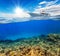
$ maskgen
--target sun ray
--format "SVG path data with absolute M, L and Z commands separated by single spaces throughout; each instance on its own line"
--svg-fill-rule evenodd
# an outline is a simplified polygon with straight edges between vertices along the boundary
M 30 17 L 30 15 L 25 11 L 21 8 L 20 7 L 16 7 L 14 10 L 16 16 L 19 17 Z
M 16 0 L 16 3 L 15 0 L 12 0 L 12 4 L 13 3 L 15 7 L 20 5 L 21 6 L 20 0 Z

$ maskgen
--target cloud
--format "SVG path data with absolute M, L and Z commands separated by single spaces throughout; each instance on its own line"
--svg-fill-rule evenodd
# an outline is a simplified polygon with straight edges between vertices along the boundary
M 40 20 L 53 19 L 53 20 L 58 19 L 60 20 L 60 4 L 57 4 L 58 0 L 56 0 L 54 1 L 49 2 L 45 1 L 40 2 L 36 9 L 34 9 L 36 10 L 32 12 L 32 13 L 24 11 L 23 12 L 22 16 L 21 14 L 9 13 L 11 14 L 7 13 L 0 12 L 0 25 L 2 23 L 6 23 L 17 22 L 21 22 L 33 20 Z M 42 4 L 45 4 L 44 8 L 43 6 L 42 8 Z
M 31 16 L 30 17 L 26 16 L 28 17 L 22 17 L 24 18 L 18 17 L 15 16 L 17 15 L 11 14 L 2 13 L 0 19 L 0 24 L 10 23 L 17 22 L 21 22 L 33 20 L 39 20 L 43 19 L 43 20 L 48 18 L 48 15 L 47 17 L 41 14 L 31 13 L 27 13 Z
M 31 16 L 26 12 L 24 12 L 22 16 L 20 14 L 10 13 L 11 14 L 7 13 L 0 12 L 0 23 L 6 23 L 17 22 L 28 21 L 30 19 L 27 19 Z
M 58 0 L 54 0 L 56 1 L 47 2 L 46 6 L 50 6 L 53 5 L 58 2 Z
M 46 6 L 50 6 L 53 5 L 59 1 L 57 0 L 53 1 L 48 1 L 50 2 L 44 1 L 40 2 L 39 5 L 44 4 L 46 4 Z
M 33 20 L 41 20 L 52 19 L 56 19 L 56 18 L 60 19 L 60 15 L 53 16 L 49 16 L 49 14 L 47 13 L 43 14 L 31 13 L 27 13 L 32 17 L 19 18 L 21 17 L 15 17 L 12 13 L 12 16 L 10 13 L 10 16 L 5 17 L 7 16 L 1 17 L 0 18 L 0 24 L 10 23 L 17 22 L 21 22 Z
M 56 3 L 59 1 L 57 0 L 53 1 L 48 1 L 50 2 L 46 1 L 43 1 L 39 3 L 39 4 L 33 13 L 34 13 L 35 17 L 33 18 L 37 20 L 39 19 L 40 20 L 43 19 L 41 20 L 48 19 L 60 19 L 60 4 Z M 44 7 L 42 6 L 44 3 Z M 36 16 L 36 14 L 37 14 L 37 15 Z
M 57 4 L 58 0 L 54 0 L 56 1 L 49 1 L 51 2 L 44 1 L 40 2 L 36 9 L 35 9 L 34 13 L 40 13 L 44 12 L 49 13 L 52 15 L 60 15 L 60 4 Z M 44 4 L 45 3 L 46 4 L 43 8 L 42 5 L 39 4 Z M 40 7 L 39 8 L 39 6 L 40 6 Z
M 42 4 L 46 4 L 48 2 L 44 1 L 39 3 L 41 5 Z

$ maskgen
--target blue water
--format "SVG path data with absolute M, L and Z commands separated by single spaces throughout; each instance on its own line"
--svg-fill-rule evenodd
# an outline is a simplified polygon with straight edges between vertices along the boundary
M 10 39 L 14 40 L 19 38 L 26 37 L 37 36 L 35 35 L 43 34 L 56 33 L 60 33 L 60 20 L 34 20 L 30 21 L 22 22 L 10 23 L 4 24 L 0 24 L 0 40 Z

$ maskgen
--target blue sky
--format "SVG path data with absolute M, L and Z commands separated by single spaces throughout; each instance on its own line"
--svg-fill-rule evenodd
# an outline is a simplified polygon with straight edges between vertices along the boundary
M 0 23 L 3 23 L 15 21 L 23 21 L 36 20 L 40 20 L 45 18 L 46 19 L 43 15 L 42 17 L 40 16 L 39 16 L 42 12 L 46 13 L 50 15 L 49 18 L 51 18 L 52 16 L 53 19 L 56 18 L 56 15 L 60 15 L 60 0 L 0 0 Z M 30 15 L 30 13 L 31 13 L 31 14 Z M 34 15 L 36 16 L 33 16 Z M 46 15 L 46 17 L 47 17 L 47 16 Z M 28 19 L 28 17 L 29 17 L 29 18 Z
M 38 5 L 39 3 L 43 1 L 48 1 L 46 2 L 50 1 L 48 2 L 52 1 L 56 1 L 54 0 L 0 0 L 0 11 L 7 12 L 13 12 L 13 9 L 17 6 L 21 7 L 26 10 L 33 11 L 34 11 L 34 10 Z M 41 5 L 43 8 L 44 5 L 45 4 Z M 60 1 L 56 2 L 59 3 L 59 2 Z
M 36 6 L 37 6 L 40 1 L 41 0 L 0 0 L 0 11 L 9 12 L 13 11 L 11 10 L 14 9 L 15 6 L 19 6 L 25 9 L 26 10 L 28 10 L 33 11 Z

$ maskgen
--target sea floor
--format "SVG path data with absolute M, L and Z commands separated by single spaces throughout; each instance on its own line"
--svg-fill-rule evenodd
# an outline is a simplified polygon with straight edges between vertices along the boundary
M 13 40 L 15 41 L 10 40 L 0 41 L 0 56 L 60 56 L 60 34 L 47 34 L 49 35 L 44 35 L 34 36 L 31 38 L 21 39 Z

